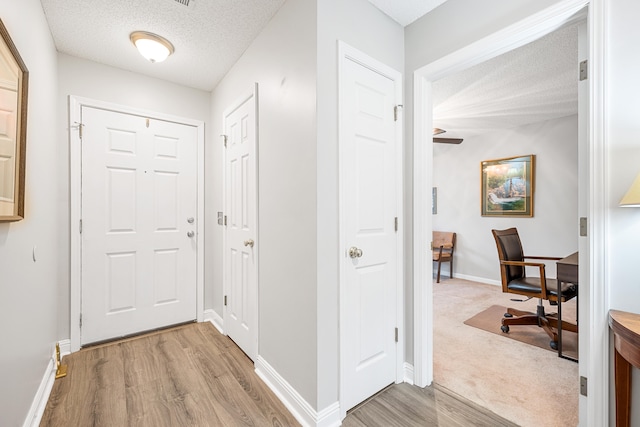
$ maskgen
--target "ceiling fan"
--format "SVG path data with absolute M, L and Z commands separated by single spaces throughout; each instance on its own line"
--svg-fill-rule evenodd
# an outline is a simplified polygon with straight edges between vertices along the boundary
M 455 144 L 459 144 L 464 140 L 461 138 L 454 138 L 436 137 L 436 135 L 439 135 L 446 132 L 447 131 L 439 128 L 434 128 L 433 131 L 433 143 L 442 143 Z

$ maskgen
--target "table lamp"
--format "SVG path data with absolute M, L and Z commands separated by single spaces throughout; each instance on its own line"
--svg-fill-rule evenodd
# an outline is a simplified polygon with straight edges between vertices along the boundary
M 640 207 L 640 174 L 635 178 L 635 179 L 630 187 L 622 199 L 619 204 L 620 207 Z

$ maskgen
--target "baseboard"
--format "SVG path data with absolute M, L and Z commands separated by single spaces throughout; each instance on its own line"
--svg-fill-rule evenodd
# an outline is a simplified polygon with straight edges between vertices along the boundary
M 55 373 L 57 368 L 54 349 L 52 356 L 49 360 L 42 379 L 23 424 L 23 427 L 37 427 L 39 426 L 55 380 Z
M 338 401 L 320 411 L 316 412 L 309 403 L 305 401 L 303 397 L 260 356 L 257 356 L 255 364 L 255 369 L 257 374 L 283 403 L 286 407 L 303 426 L 314 427 L 336 427 L 341 425 Z
M 61 340 L 58 342 L 60 347 L 60 353 L 61 357 L 68 355 L 71 353 L 71 346 L 70 339 L 63 339 L 65 340 Z
M 500 286 L 501 286 L 501 282 L 499 280 L 495 280 L 491 279 L 468 275 L 454 273 L 454 278 L 457 278 L 472 281 L 491 285 Z M 442 283 L 442 278 L 441 281 Z
M 213 309 L 206 309 L 203 314 L 204 316 L 204 321 L 207 321 L 213 324 L 216 329 L 222 334 L 224 334 L 223 329 L 224 321 L 222 317 L 217 314 Z
M 411 385 L 414 385 L 414 367 L 413 365 L 406 362 L 403 364 L 404 376 L 403 381 Z

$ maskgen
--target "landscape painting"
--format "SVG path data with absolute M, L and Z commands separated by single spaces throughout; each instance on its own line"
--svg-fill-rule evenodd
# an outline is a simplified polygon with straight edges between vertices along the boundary
M 481 216 L 516 216 L 533 217 L 534 166 L 535 160 L 535 155 L 520 156 L 493 160 L 481 161 Z

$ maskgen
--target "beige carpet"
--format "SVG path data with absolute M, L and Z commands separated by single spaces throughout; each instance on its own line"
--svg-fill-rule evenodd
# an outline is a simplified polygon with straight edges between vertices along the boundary
M 435 382 L 524 427 L 532 426 L 541 427 L 569 427 L 578 425 L 578 403 L 579 385 L 578 364 L 558 357 L 555 352 L 511 339 L 464 324 L 466 320 L 494 305 L 507 306 L 524 310 L 535 311 L 536 299 L 522 303 L 509 301 L 512 295 L 503 294 L 500 287 L 458 279 L 443 278 L 439 284 L 434 282 L 434 376 Z M 575 300 L 563 305 L 563 319 L 570 320 L 575 319 L 576 308 Z M 555 308 L 546 307 L 547 311 L 554 312 Z

